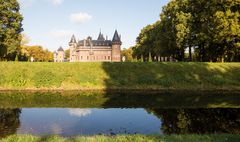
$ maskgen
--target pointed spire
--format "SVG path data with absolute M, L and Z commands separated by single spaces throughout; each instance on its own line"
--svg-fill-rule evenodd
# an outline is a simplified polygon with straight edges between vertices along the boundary
M 62 47 L 60 46 L 58 50 L 59 51 L 64 51 Z
M 105 41 L 105 39 L 102 33 L 101 34 L 101 30 L 100 28 L 100 32 L 97 40 L 101 41 Z
M 77 43 L 75 36 L 76 35 L 72 35 L 70 42 L 71 43 Z
M 121 44 L 121 39 L 116 29 L 113 37 L 112 42 Z

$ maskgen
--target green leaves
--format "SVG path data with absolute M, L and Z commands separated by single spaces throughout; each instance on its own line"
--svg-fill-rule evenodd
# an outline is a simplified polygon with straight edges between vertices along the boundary
M 19 11 L 20 9 L 19 5 L 17 1 L 18 0 L 0 0 L 0 44 L 0 59 L 6 59 L 8 54 L 10 54 L 14 52 L 19 52 L 17 51 L 20 46 L 21 37 L 20 33 L 23 31 L 22 26 L 22 22 L 23 18 Z
M 240 0 L 229 0 L 225 1 L 221 0 L 197 0 L 199 1 L 191 0 L 176 0 L 174 1 L 170 1 L 167 5 L 163 7 L 163 11 L 160 15 L 160 20 L 153 24 L 147 26 L 142 30 L 137 39 L 137 45 L 134 49 L 134 53 L 139 59 L 141 54 L 146 58 L 148 53 L 151 52 L 155 56 L 163 56 L 161 57 L 171 56 L 181 61 L 185 60 L 185 51 L 189 49 L 190 58 L 192 58 L 191 52 L 194 51 L 195 60 L 200 61 L 240 61 L 240 51 L 239 47 L 240 39 L 240 15 L 239 11 L 240 7 Z M 196 50 L 192 50 L 193 47 Z

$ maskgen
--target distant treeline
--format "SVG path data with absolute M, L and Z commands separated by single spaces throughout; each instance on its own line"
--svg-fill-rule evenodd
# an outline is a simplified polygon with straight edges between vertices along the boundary
M 156 61 L 160 59 L 159 57 L 172 57 L 180 61 L 199 61 L 206 62 L 211 61 L 215 62 L 220 61 L 232 62 L 236 61 L 240 61 L 240 1 L 238 0 L 175 0 L 169 2 L 163 9 L 162 13 L 160 15 L 160 20 L 153 24 L 143 28 L 136 41 L 138 43 L 132 48 L 133 52 L 133 57 L 147 61 L 151 58 Z

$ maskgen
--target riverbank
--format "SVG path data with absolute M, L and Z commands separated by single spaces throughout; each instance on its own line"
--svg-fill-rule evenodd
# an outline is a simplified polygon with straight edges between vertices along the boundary
M 219 91 L 219 92 L 213 91 L 215 92 L 193 91 L 183 92 L 179 91 L 175 92 L 150 92 L 152 91 L 144 92 L 113 92 L 81 92 L 77 91 L 71 92 L 55 92 L 49 91 L 51 92 L 5 92 L 0 93 L 0 109 L 11 108 L 42 108 L 46 107 L 51 108 L 108 108 L 157 108 L 171 109 L 186 108 L 192 109 L 207 108 L 240 108 L 240 91 L 236 92 L 232 91 L 228 92 Z
M 229 91 L 240 90 L 240 63 L 31 63 L 9 62 L 0 62 L 0 91 L 11 91 L 15 90 L 22 91 L 65 91 L 80 90 L 84 91 L 93 90 L 97 91 L 122 90 L 136 90 L 141 91 L 156 90 L 160 91 L 165 90 L 231 90 Z
M 38 142 L 42 141 L 47 142 L 101 142 L 131 142 L 135 141 L 140 142 L 144 142 L 148 141 L 155 142 L 226 142 L 224 141 L 232 142 L 236 142 L 240 140 L 240 135 L 228 134 L 215 134 L 211 135 L 173 135 L 153 136 L 133 135 L 129 135 L 123 136 L 125 135 L 119 136 L 99 136 L 85 137 L 81 136 L 68 138 L 64 138 L 57 136 L 51 136 L 39 137 L 28 135 L 22 135 L 17 136 L 17 135 L 10 136 L 4 139 L 0 140 L 0 142 L 11 142 L 15 141 L 20 142 Z

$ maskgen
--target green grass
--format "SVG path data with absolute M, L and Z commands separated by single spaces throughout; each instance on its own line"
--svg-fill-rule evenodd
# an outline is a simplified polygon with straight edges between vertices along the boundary
M 215 134 L 213 135 L 179 135 L 151 136 L 135 135 L 131 135 L 123 136 L 125 135 L 119 136 L 100 136 L 78 137 L 64 138 L 57 136 L 49 136 L 39 137 L 28 135 L 17 136 L 17 135 L 10 136 L 4 139 L 0 140 L 2 142 L 148 142 L 198 142 L 239 142 L 240 140 L 240 135 L 223 134 L 217 135 L 219 134 Z
M 191 92 L 186 91 L 162 92 L 150 92 L 152 91 L 144 92 L 121 92 L 84 92 L 75 91 L 71 92 L 34 92 L 36 93 L 28 92 L 12 92 L 0 93 L 0 108 L 40 108 L 44 107 L 59 108 L 126 108 L 189 108 L 240 108 L 240 98 L 239 91 L 235 92 L 223 92 L 195 91 Z
M 104 90 L 125 89 L 148 90 L 164 90 L 166 89 L 179 90 L 240 90 L 240 63 L 31 63 L 9 62 L 0 62 L 0 90 Z

